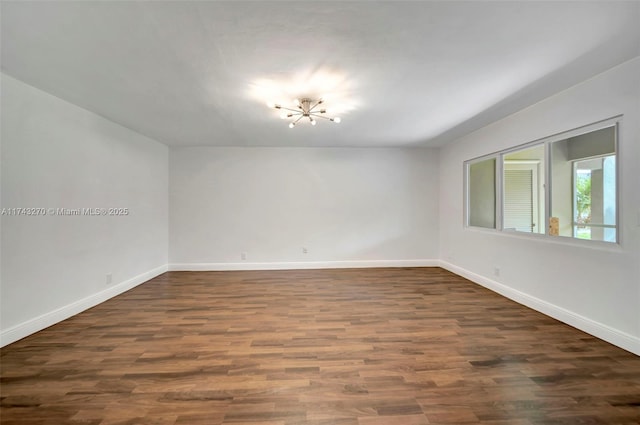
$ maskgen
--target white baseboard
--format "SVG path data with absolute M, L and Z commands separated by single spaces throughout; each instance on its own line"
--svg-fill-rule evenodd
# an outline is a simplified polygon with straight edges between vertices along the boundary
M 167 271 L 167 265 L 163 265 L 122 282 L 118 284 L 62 307 L 39 316 L 5 330 L 0 333 L 0 347 L 2 347 L 55 324 L 103 302 L 111 298 L 129 290 Z
M 631 335 L 588 318 L 538 298 L 512 288 L 488 278 L 465 269 L 445 261 L 440 261 L 440 267 L 465 278 L 469 280 L 519 303 L 549 316 L 617 346 L 637 355 L 640 355 L 640 339 Z
M 220 271 L 243 270 L 279 270 L 302 269 L 352 268 L 370 268 L 393 267 L 438 267 L 440 263 L 439 260 L 431 259 L 415 259 L 413 260 L 365 260 L 343 261 L 323 261 L 301 262 L 260 262 L 220 263 L 177 263 L 169 264 L 169 271 Z

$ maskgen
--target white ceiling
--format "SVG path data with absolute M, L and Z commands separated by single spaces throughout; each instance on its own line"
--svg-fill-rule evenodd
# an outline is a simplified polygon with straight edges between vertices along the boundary
M 198 2 L 186 1 L 94 2 L 1 2 L 2 68 L 3 72 L 169 145 L 258 146 L 439 146 L 640 54 L 640 2 L 323 2 Z M 290 130 L 264 102 L 289 102 L 296 96 L 325 96 L 327 108 L 341 115 L 342 124 L 321 121 L 314 128 L 305 123 Z

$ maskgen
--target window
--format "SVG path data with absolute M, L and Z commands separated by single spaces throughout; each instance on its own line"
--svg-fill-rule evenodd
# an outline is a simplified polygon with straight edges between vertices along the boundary
M 470 226 L 489 228 L 496 228 L 496 158 L 490 158 L 470 163 L 468 166 L 467 178 L 468 194 L 467 210 L 468 222 Z
M 618 225 L 617 140 L 617 129 L 621 119 L 615 118 L 473 160 L 465 161 L 466 201 L 466 226 L 496 229 L 501 231 L 540 234 L 551 236 L 616 243 L 619 239 Z
M 545 198 L 544 191 L 544 160 L 545 152 L 543 143 L 535 146 L 516 150 L 502 155 L 503 159 L 503 227 L 504 231 L 515 231 L 531 233 L 544 233 L 545 226 L 544 211 Z
M 558 231 L 554 236 L 560 236 L 611 242 L 617 242 L 616 171 L 616 126 L 611 126 L 551 143 L 552 187 L 552 204 L 551 221 L 558 223 Z

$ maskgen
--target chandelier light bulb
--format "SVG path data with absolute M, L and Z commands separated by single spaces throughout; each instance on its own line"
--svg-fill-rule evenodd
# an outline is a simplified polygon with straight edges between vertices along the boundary
M 331 120 L 336 123 L 340 123 L 341 122 L 341 118 L 340 117 L 336 117 Z
M 286 119 L 288 116 L 289 115 L 285 112 L 284 112 L 280 114 L 280 118 L 282 119 Z
M 289 124 L 289 128 L 294 128 L 295 124 L 295 122 L 294 124 L 293 122 Z
M 315 126 L 316 124 L 316 119 L 315 121 L 312 117 L 310 120 L 311 125 Z
M 275 108 L 276 106 L 276 104 L 272 102 L 266 102 L 267 107 L 271 108 Z

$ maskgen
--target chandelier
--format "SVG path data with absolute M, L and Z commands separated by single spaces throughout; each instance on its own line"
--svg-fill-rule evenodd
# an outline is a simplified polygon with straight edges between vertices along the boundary
M 316 125 L 316 118 L 322 118 L 337 123 L 341 122 L 341 117 L 330 117 L 326 115 L 327 111 L 323 108 L 316 109 L 324 103 L 323 99 L 315 100 L 309 98 L 295 99 L 297 107 L 296 109 L 286 107 L 279 104 L 269 103 L 266 106 L 283 111 L 280 116 L 281 119 L 294 119 L 289 124 L 289 128 L 295 127 L 299 121 L 306 117 L 310 120 L 311 125 Z

